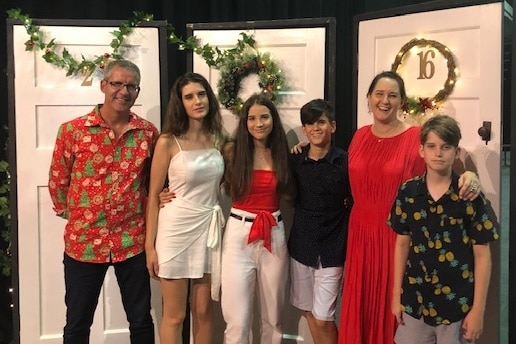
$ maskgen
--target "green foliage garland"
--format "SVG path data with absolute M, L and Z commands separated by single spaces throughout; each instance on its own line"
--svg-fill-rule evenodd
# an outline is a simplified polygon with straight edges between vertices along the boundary
M 10 219 L 11 221 L 9 202 L 10 183 L 9 166 L 8 161 L 1 160 L 0 163 L 0 216 L 2 223 L 2 229 L 0 235 L 0 240 L 4 241 L 7 245 L 6 250 L 0 249 L 0 263 L 1 273 L 6 276 L 11 276 L 11 256 L 10 249 L 11 245 L 10 236 Z M 7 151 L 7 140 L 4 149 Z
M 143 22 L 152 21 L 154 18 L 152 14 L 137 11 L 133 12 L 133 17 L 121 24 L 119 28 L 111 33 L 114 37 L 110 44 L 112 51 L 97 56 L 92 59 L 88 59 L 82 55 L 80 61 L 76 60 L 65 47 L 60 55 L 56 50 L 55 37 L 46 43 L 45 36 L 38 25 L 34 24 L 33 20 L 26 14 L 22 13 L 20 9 L 11 9 L 7 11 L 8 18 L 16 20 L 23 24 L 30 38 L 24 43 L 27 51 L 41 50 L 45 53 L 42 56 L 45 61 L 65 70 L 67 76 L 81 74 L 89 75 L 97 68 L 103 69 L 110 59 L 122 59 L 124 55 L 123 47 L 126 37 L 130 35 L 133 29 L 138 26 Z M 167 38 L 169 44 L 177 44 L 179 50 L 191 50 L 202 57 L 209 66 L 217 68 L 220 65 L 230 56 L 237 52 L 241 51 L 248 46 L 254 46 L 255 41 L 252 37 L 244 34 L 242 39 L 238 40 L 237 44 L 235 48 L 222 51 L 217 47 L 213 47 L 208 44 L 201 46 L 195 35 L 184 40 L 174 33 L 174 27 L 170 24 L 166 22 Z
M 76 75 L 80 73 L 89 75 L 97 68 L 103 69 L 109 59 L 119 59 L 123 58 L 124 52 L 122 48 L 126 37 L 131 33 L 134 27 L 138 26 L 141 22 L 153 20 L 153 16 L 142 12 L 133 12 L 134 17 L 124 23 L 116 30 L 112 32 L 114 37 L 110 44 L 112 52 L 97 56 L 93 59 L 88 59 L 83 56 L 81 61 L 76 60 L 65 47 L 60 55 L 55 51 L 56 47 L 55 39 L 52 39 L 48 42 L 45 41 L 45 35 L 27 14 L 23 14 L 20 9 L 12 9 L 7 11 L 8 17 L 17 20 L 23 24 L 29 37 L 25 43 L 26 51 L 42 50 L 44 53 L 42 57 L 45 61 L 67 71 L 66 76 Z
M 236 114 L 240 111 L 243 102 L 238 96 L 241 80 L 253 73 L 259 75 L 259 86 L 263 93 L 268 95 L 273 101 L 277 99 L 279 90 L 284 86 L 285 80 L 278 65 L 271 59 L 268 53 L 260 54 L 256 52 L 250 53 L 251 49 L 255 51 L 255 41 L 253 37 L 243 33 L 234 48 L 222 51 L 217 47 L 212 47 L 208 44 L 201 46 L 195 36 L 189 38 L 185 41 L 175 35 L 173 27 L 167 23 L 167 29 L 168 43 L 177 44 L 180 50 L 191 50 L 202 57 L 208 65 L 221 70 L 221 78 L 218 84 L 218 90 L 219 100 L 223 106 Z M 22 13 L 20 9 L 12 9 L 7 11 L 9 18 L 20 21 L 24 25 L 29 38 L 25 43 L 26 51 L 32 51 L 39 49 L 45 52 L 42 56 L 45 61 L 66 70 L 66 76 L 81 74 L 85 76 L 91 75 L 96 68 L 103 69 L 110 59 L 122 59 L 124 54 L 123 45 L 126 37 L 132 33 L 133 28 L 139 26 L 142 22 L 153 20 L 153 15 L 141 12 L 133 12 L 134 16 L 127 21 L 122 23 L 118 29 L 112 32 L 114 37 L 110 44 L 113 50 L 90 59 L 81 56 L 81 61 L 76 60 L 65 47 L 60 54 L 56 51 L 55 38 L 45 43 L 45 35 L 27 14 Z

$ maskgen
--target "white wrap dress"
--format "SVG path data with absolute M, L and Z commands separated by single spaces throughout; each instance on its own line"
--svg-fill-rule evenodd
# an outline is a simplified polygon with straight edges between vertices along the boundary
M 224 162 L 222 156 L 216 148 L 187 151 L 183 150 L 176 138 L 180 151 L 171 159 L 168 170 L 169 189 L 174 192 L 176 197 L 159 211 L 156 245 L 159 268 L 159 277 L 171 279 L 188 278 L 201 278 L 204 273 L 212 273 L 212 298 L 217 300 L 220 277 L 220 255 L 221 233 L 224 222 L 224 218 L 218 200 L 220 182 L 224 171 Z

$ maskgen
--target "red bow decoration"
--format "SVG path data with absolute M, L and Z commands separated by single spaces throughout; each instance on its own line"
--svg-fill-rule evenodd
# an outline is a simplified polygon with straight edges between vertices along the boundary
M 423 98 L 419 97 L 419 102 L 423 112 L 428 109 L 435 109 L 436 107 L 428 97 L 427 98 Z
M 248 238 L 248 244 L 258 240 L 264 240 L 263 246 L 270 252 L 272 252 L 271 243 L 271 233 L 272 227 L 276 226 L 277 222 L 270 212 L 260 211 L 256 216 L 251 227 L 250 232 Z

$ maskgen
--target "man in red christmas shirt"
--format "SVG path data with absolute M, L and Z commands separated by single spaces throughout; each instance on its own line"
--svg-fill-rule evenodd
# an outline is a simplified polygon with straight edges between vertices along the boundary
M 68 220 L 64 235 L 65 245 L 64 260 L 66 319 L 64 330 L 64 343 L 80 344 L 89 342 L 90 329 L 105 275 L 109 265 L 114 267 L 122 297 L 122 301 L 129 323 L 131 343 L 154 344 L 154 329 L 150 311 L 150 280 L 146 267 L 144 250 L 145 234 L 145 207 L 147 195 L 146 176 L 153 148 L 158 136 L 158 131 L 154 125 L 130 111 L 139 94 L 140 72 L 137 66 L 127 60 L 116 60 L 106 66 L 100 88 L 105 96 L 104 103 L 96 106 L 90 113 L 62 124 L 58 132 L 49 175 L 49 189 L 56 214 Z

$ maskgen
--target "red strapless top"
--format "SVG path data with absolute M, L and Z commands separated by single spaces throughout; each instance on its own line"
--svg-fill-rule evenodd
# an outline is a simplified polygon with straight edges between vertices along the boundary
M 241 199 L 234 201 L 231 207 L 256 214 L 255 220 L 254 220 L 249 234 L 248 243 L 263 239 L 265 248 L 271 251 L 271 228 L 277 225 L 277 221 L 271 213 L 279 210 L 279 198 L 276 191 L 277 182 L 275 172 L 266 170 L 253 170 L 251 183 L 249 192 Z

